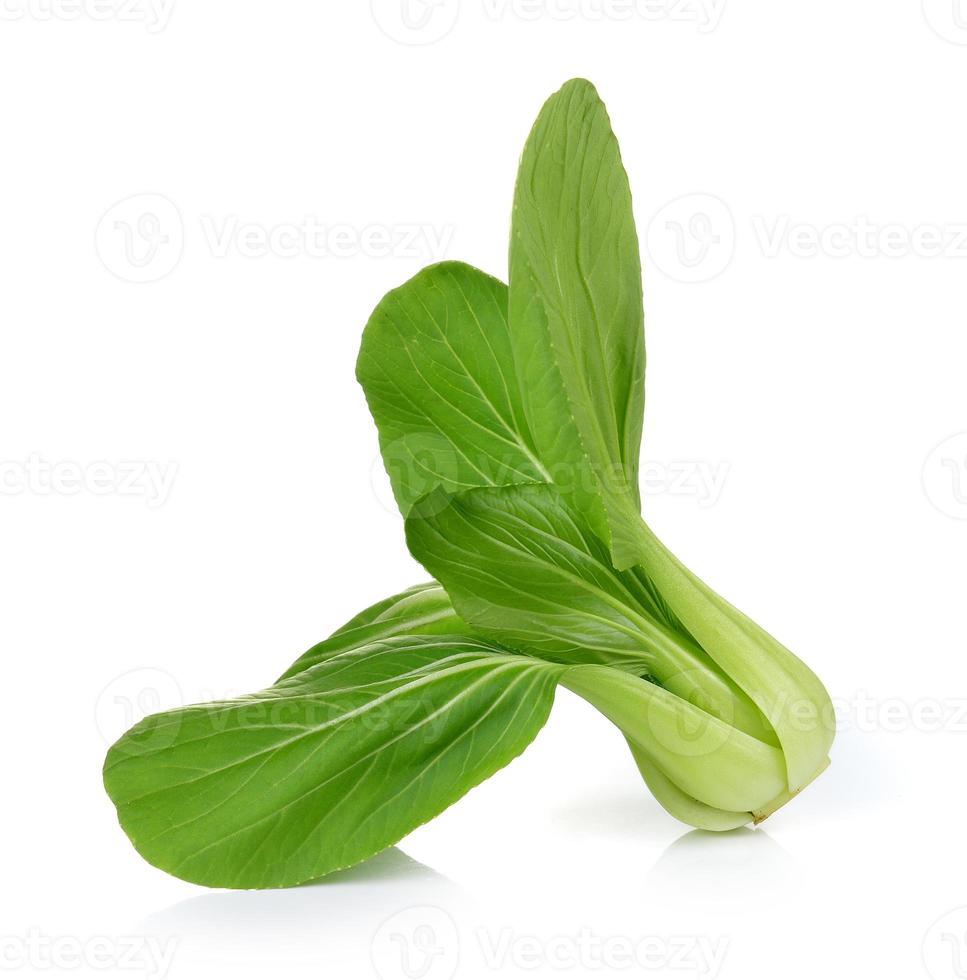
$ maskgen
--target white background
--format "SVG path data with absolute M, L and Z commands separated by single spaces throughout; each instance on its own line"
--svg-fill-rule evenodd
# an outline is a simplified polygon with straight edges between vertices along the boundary
M 3 789 L 0 954 L 15 974 L 211 977 L 458 978 L 620 976 L 720 980 L 967 976 L 965 852 L 967 505 L 967 129 L 967 3 L 707 2 L 415 2 L 407 28 L 399 1 L 144 4 L 123 0 L 4 0 L 0 25 L 0 277 L 0 548 Z M 388 853 L 328 882 L 277 893 L 215 893 L 176 880 L 143 863 L 120 832 L 98 772 L 107 744 L 144 710 L 257 689 L 359 609 L 426 576 L 407 555 L 376 457 L 376 435 L 352 372 L 362 325 L 382 293 L 434 259 L 460 257 L 502 277 L 515 162 L 542 100 L 572 75 L 591 77 L 607 102 L 630 175 L 643 251 L 649 369 L 645 435 L 646 517 L 694 570 L 801 654 L 831 689 L 842 723 L 829 772 L 760 829 L 719 838 L 686 831 L 650 800 L 615 729 L 566 693 L 528 754 Z

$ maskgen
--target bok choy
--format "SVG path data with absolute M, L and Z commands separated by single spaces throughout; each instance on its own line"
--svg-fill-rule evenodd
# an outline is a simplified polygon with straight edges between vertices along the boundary
M 588 701 L 621 730 L 645 782 L 665 810 L 691 826 L 720 831 L 763 819 L 807 785 L 827 764 L 833 729 L 829 696 L 815 675 L 785 647 L 709 588 L 671 553 L 641 517 L 638 468 L 643 422 L 645 359 L 639 250 L 628 181 L 605 108 L 591 83 L 574 79 L 547 101 L 525 145 L 513 203 L 508 284 L 457 261 L 429 267 L 382 299 L 365 328 L 357 367 L 413 555 L 436 580 L 371 606 L 301 657 L 274 684 L 248 697 L 178 709 L 141 720 L 109 750 L 103 776 L 124 830 L 147 861 L 189 881 L 223 887 L 271 887 L 295 884 L 359 862 L 426 822 L 523 751 L 547 719 L 558 684 Z

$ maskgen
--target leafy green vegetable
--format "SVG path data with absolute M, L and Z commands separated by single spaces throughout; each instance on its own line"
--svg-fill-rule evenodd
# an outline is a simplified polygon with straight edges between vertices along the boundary
M 512 354 L 482 365 L 467 355 L 482 314 L 470 305 L 449 305 L 444 319 L 446 344 L 460 359 L 459 386 L 465 393 L 498 381 L 514 394 L 515 411 L 506 426 L 526 444 L 529 465 L 547 473 L 515 482 L 553 484 L 572 514 L 606 546 L 614 572 L 631 572 L 655 598 L 646 630 L 639 619 L 640 650 L 623 624 L 622 655 L 648 663 L 668 654 L 667 645 L 654 630 L 663 623 L 681 637 L 680 647 L 699 647 L 706 666 L 693 673 L 698 689 L 688 700 L 710 706 L 723 704 L 716 691 L 724 682 L 737 693 L 736 704 L 755 706 L 740 717 L 764 718 L 763 741 L 780 745 L 787 775 L 784 795 L 794 795 L 825 767 L 833 733 L 830 700 L 820 681 L 797 657 L 693 574 L 661 543 L 639 515 L 636 461 L 641 428 L 644 359 L 637 243 L 626 177 L 604 107 L 590 83 L 575 79 L 548 100 L 525 147 L 518 178 L 511 239 L 508 323 L 499 322 L 502 353 L 507 330 Z M 559 657 L 559 636 L 582 620 L 575 657 L 615 664 L 614 634 L 602 639 L 600 627 L 584 620 L 589 609 L 546 570 L 479 567 L 473 570 L 467 551 L 496 557 L 507 544 L 508 527 L 478 512 L 469 530 L 466 499 L 456 503 L 432 491 L 451 493 L 515 483 L 507 474 L 525 467 L 510 447 L 511 466 L 496 480 L 491 469 L 474 480 L 472 448 L 465 447 L 469 456 L 458 480 L 426 480 L 421 488 L 427 496 L 418 516 L 428 527 L 407 527 L 411 548 L 454 594 L 457 607 L 469 624 L 536 655 Z M 369 364 L 390 333 L 406 334 L 407 356 L 414 368 L 393 373 L 402 397 L 412 391 L 413 371 L 435 357 L 418 332 L 401 326 L 384 300 L 364 331 L 359 375 L 383 440 L 415 438 L 431 428 L 418 398 L 411 398 L 409 412 L 400 415 L 370 381 Z M 432 418 L 433 438 L 452 446 L 465 434 L 471 407 L 461 404 L 461 413 L 441 411 Z M 394 293 L 416 309 L 435 280 L 413 279 Z M 600 553 L 593 568 L 581 567 L 587 582 L 599 585 Z M 524 605 L 508 597 L 506 582 L 529 597 Z M 433 518 L 433 511 L 451 506 L 447 528 Z M 566 567 L 559 552 L 550 559 L 560 581 Z M 486 499 L 492 508 L 512 491 L 505 489 Z M 415 500 L 400 500 L 403 515 L 411 514 Z M 572 614 L 551 611 L 555 596 Z M 465 279 L 484 276 L 461 267 Z M 503 518 L 514 516 L 508 499 Z M 549 615 L 534 617 L 537 607 Z
M 354 628 L 315 648 L 314 664 L 249 697 L 179 709 L 145 718 L 111 748 L 104 769 L 105 786 L 117 807 L 121 825 L 145 859 L 176 876 L 211 886 L 257 888 L 293 885 L 353 864 L 389 846 L 438 813 L 517 756 L 535 736 L 548 717 L 561 667 L 510 653 L 487 642 L 460 635 L 407 635 L 398 623 L 395 635 L 354 643 L 344 641 Z
M 605 109 L 591 83 L 574 79 L 547 101 L 524 148 L 514 200 L 508 286 L 464 263 L 446 262 L 424 270 L 381 300 L 365 329 L 357 369 L 373 417 L 411 552 L 438 579 L 377 602 L 304 654 L 271 686 L 250 696 L 154 714 L 133 727 L 108 751 L 103 778 L 125 832 L 148 862 L 190 881 L 229 888 L 295 885 L 370 857 L 434 816 L 522 752 L 546 721 L 558 683 L 593 705 L 622 731 L 645 783 L 670 814 L 694 826 L 721 831 L 766 818 L 824 769 L 833 733 L 828 695 L 816 676 L 786 648 L 710 589 L 668 550 L 641 518 L 637 471 L 643 421 L 645 360 L 639 254 L 628 181 Z
M 434 816 L 522 752 L 546 721 L 558 682 L 587 699 L 641 741 L 631 745 L 640 766 L 651 766 L 650 784 L 671 770 L 678 784 L 695 789 L 703 766 L 739 773 L 751 766 L 760 775 L 773 765 L 766 788 L 722 785 L 715 800 L 752 806 L 774 798 L 778 753 L 686 702 L 632 675 L 576 662 L 569 666 L 519 654 L 480 637 L 434 631 L 462 626 L 438 584 L 420 585 L 367 609 L 294 664 L 274 686 L 247 697 L 186 707 L 147 717 L 124 735 L 108 752 L 103 778 L 125 832 L 149 863 L 189 881 L 217 887 L 258 888 L 293 885 L 351 865 L 383 849 Z M 721 822 L 719 811 L 706 804 L 707 820 Z

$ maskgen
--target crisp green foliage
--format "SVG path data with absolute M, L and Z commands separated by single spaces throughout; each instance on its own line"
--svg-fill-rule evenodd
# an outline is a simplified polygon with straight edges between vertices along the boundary
M 528 416 L 541 459 L 557 481 L 569 486 L 610 548 L 617 568 L 637 564 L 634 534 L 638 503 L 638 461 L 643 419 L 645 362 L 640 261 L 629 184 L 605 108 L 591 83 L 578 78 L 567 83 L 543 108 L 524 147 L 516 188 L 510 246 L 509 303 L 512 338 Z
M 684 696 L 718 713 L 715 689 L 724 679 L 742 707 L 733 722 L 782 749 L 789 793 L 796 793 L 824 768 L 833 733 L 829 696 L 814 674 L 785 647 L 697 578 L 660 542 L 638 513 L 636 462 L 641 429 L 644 359 L 637 244 L 626 177 L 604 107 L 589 82 L 575 79 L 548 100 L 525 147 L 517 183 L 511 240 L 508 321 L 513 366 L 500 358 L 500 378 L 523 396 L 515 423 L 547 477 L 517 481 L 553 484 L 573 519 L 578 514 L 585 543 L 588 530 L 607 547 L 614 601 L 621 605 L 617 572 L 630 572 L 656 600 L 649 617 L 679 635 L 683 647 L 699 647 L 708 669 L 692 673 L 699 689 Z M 514 519 L 520 545 L 519 494 L 509 488 L 481 498 L 503 512 L 502 524 L 476 511 L 471 531 L 467 519 L 472 467 L 466 466 L 459 481 L 427 481 L 419 516 L 428 526 L 407 525 L 411 549 L 452 593 L 458 610 L 471 626 L 539 655 L 561 659 L 560 638 L 584 612 L 597 613 L 586 589 L 572 578 L 562 589 L 566 566 L 559 548 L 551 561 L 559 570 L 511 568 L 507 555 L 508 520 Z M 428 423 L 416 397 L 404 417 L 359 373 L 385 446 L 387 416 L 393 416 L 393 439 L 427 431 Z M 600 621 L 586 622 L 574 634 L 600 646 L 575 645 L 586 660 L 616 664 L 614 632 L 602 639 Z M 652 629 L 639 629 L 641 647 L 631 650 L 631 661 L 652 665 L 668 656 L 664 638 Z M 361 366 L 391 329 L 381 306 L 364 333 Z M 467 328 L 476 318 L 468 311 L 449 321 L 448 345 L 457 352 L 472 349 Z M 450 412 L 432 419 L 437 439 L 454 442 L 465 428 L 463 416 Z M 601 573 L 600 548 L 578 577 L 598 589 Z M 415 307 L 425 286 L 418 277 L 401 288 Z M 512 480 L 477 479 L 475 488 L 500 487 Z M 410 347 L 410 356 L 420 365 L 429 355 L 428 348 Z M 495 569 L 468 559 L 470 550 L 495 561 Z M 522 589 L 530 596 L 524 604 L 509 594 Z M 456 501 L 433 490 L 468 494 Z M 463 367 L 473 376 L 478 368 L 469 357 Z M 571 613 L 553 610 L 555 596 Z
M 546 721 L 558 683 L 588 701 L 622 731 L 645 783 L 670 814 L 696 827 L 723 831 L 770 815 L 824 769 L 833 733 L 829 697 L 816 676 L 777 640 L 715 593 L 672 554 L 641 518 L 637 482 L 643 419 L 645 362 L 639 253 L 627 178 L 605 108 L 590 82 L 574 79 L 547 101 L 524 148 L 514 199 L 508 286 L 464 263 L 448 262 L 427 268 L 382 299 L 365 328 L 357 367 L 412 553 L 436 579 L 371 606 L 297 660 L 272 687 L 247 697 L 171 711 L 142 720 L 110 749 L 103 776 L 125 832 L 150 863 L 191 881 L 230 888 L 293 885 L 364 860 L 431 818 L 522 752 Z
M 439 578 L 456 608 L 478 627 L 497 634 L 507 643 L 562 662 L 600 662 L 658 676 L 654 650 L 669 648 L 669 655 L 689 655 L 661 597 L 636 570 L 618 572 L 611 566 L 607 550 L 578 511 L 551 485 L 531 484 L 503 489 L 481 488 L 450 495 L 435 492 L 418 503 L 405 523 L 409 550 L 431 574 Z
M 378 428 L 382 455 L 401 511 L 406 515 L 416 501 L 437 486 L 450 490 L 481 486 L 497 486 L 548 480 L 548 473 L 537 458 L 523 411 L 523 396 L 516 377 L 507 318 L 507 288 L 502 283 L 463 263 L 448 262 L 429 267 L 382 299 L 366 327 L 356 370 Z
M 144 719 L 111 748 L 104 768 L 105 786 L 117 806 L 120 822 L 138 850 L 151 863 L 181 878 L 212 886 L 257 888 L 293 885 L 355 863 L 396 842 L 516 757 L 531 741 L 547 719 L 560 669 L 536 659 L 510 654 L 486 642 L 459 635 L 416 636 L 403 634 L 343 648 L 260 693 L 228 701 L 187 707 Z

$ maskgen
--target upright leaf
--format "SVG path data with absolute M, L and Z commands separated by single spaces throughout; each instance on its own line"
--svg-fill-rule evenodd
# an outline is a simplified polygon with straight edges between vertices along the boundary
M 543 465 L 563 483 L 558 474 L 570 474 L 566 482 L 610 547 L 615 564 L 621 569 L 637 563 L 635 532 L 638 507 L 638 464 L 642 427 L 645 361 L 640 261 L 628 181 L 605 107 L 590 82 L 573 79 L 547 101 L 534 126 L 523 152 L 516 187 L 510 248 L 509 307 L 511 334 L 527 419 Z

